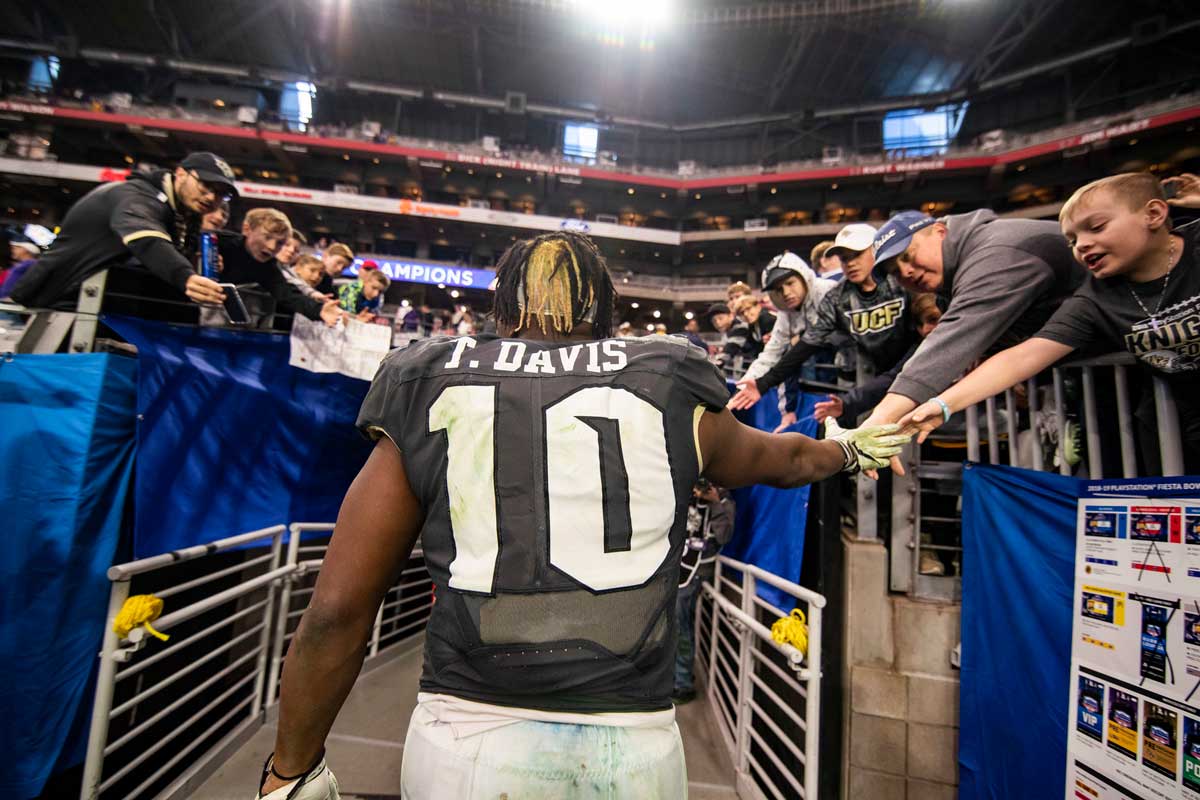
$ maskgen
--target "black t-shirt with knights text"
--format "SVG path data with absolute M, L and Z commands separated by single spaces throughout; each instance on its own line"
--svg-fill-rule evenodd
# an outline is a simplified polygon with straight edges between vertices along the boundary
M 387 436 L 400 451 L 413 489 L 425 513 L 420 542 L 437 596 L 427 628 L 421 689 L 500 705 L 579 712 L 644 711 L 670 708 L 676 641 L 675 596 L 691 491 L 702 469 L 697 430 L 703 410 L 721 411 L 729 395 L 725 381 L 700 350 L 678 336 L 554 343 L 483 336 L 421 340 L 386 356 L 364 401 L 357 425 L 372 438 Z
M 1200 222 L 1194 222 L 1175 229 L 1185 242 L 1181 257 L 1168 276 L 1141 284 L 1132 283 L 1120 277 L 1101 280 L 1089 276 L 1036 335 L 1090 353 L 1108 352 L 1118 349 L 1128 350 L 1145 366 L 1162 375 L 1172 388 L 1184 428 L 1184 437 L 1192 445 L 1200 443 L 1200 250 L 1197 246 Z

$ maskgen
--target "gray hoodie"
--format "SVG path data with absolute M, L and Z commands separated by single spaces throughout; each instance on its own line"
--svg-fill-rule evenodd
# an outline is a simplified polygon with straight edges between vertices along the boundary
M 1056 222 L 1018 219 L 1001 219 L 989 209 L 945 217 L 948 233 L 942 245 L 944 281 L 937 294 L 950 302 L 936 329 L 921 344 L 888 390 L 921 404 L 946 389 L 980 357 L 1023 342 L 1037 332 L 1059 306 L 1082 283 L 1087 271 L 1076 261 Z
M 792 337 L 802 335 L 808 326 L 816 322 L 818 308 L 825 295 L 837 286 L 837 282 L 819 277 L 802 258 L 791 255 L 785 264 L 798 273 L 808 286 L 806 296 L 800 308 L 793 311 L 779 309 L 771 337 L 760 354 L 746 371 L 745 378 L 758 379 L 776 364 L 790 346 Z

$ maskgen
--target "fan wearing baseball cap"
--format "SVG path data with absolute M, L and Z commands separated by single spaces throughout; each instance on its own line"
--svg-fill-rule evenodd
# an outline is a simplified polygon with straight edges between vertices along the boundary
M 1093 353 L 1124 349 L 1137 358 L 1143 372 L 1159 376 L 1169 387 L 1177 405 L 1185 475 L 1200 470 L 1200 221 L 1173 228 L 1170 208 L 1200 208 L 1200 181 L 1189 175 L 1162 181 L 1147 171 L 1108 176 L 1079 188 L 1062 206 L 1059 219 L 1063 235 L 1090 276 L 1033 337 L 990 358 L 957 383 L 904 417 L 902 423 L 921 430 L 921 441 L 956 412 L 1031 377 L 1078 350 Z M 1143 392 L 1133 414 L 1135 438 L 1142 450 L 1143 474 L 1158 474 L 1160 467 L 1157 417 L 1151 392 Z M 1197 189 L 1192 197 L 1182 191 L 1169 200 L 1163 189 L 1173 184 Z
M 819 305 L 815 323 L 807 327 L 800 340 L 768 371 L 756 379 L 747 377 L 738 382 L 740 389 L 730 402 L 731 409 L 750 408 L 770 388 L 799 373 L 802 365 L 822 348 L 837 344 L 837 338 L 848 337 L 853 340 L 859 355 L 872 375 L 890 370 L 916 341 L 915 328 L 909 310 L 909 298 L 896 277 L 889 274 L 876 277 L 873 273 L 875 229 L 870 224 L 857 223 L 844 226 L 824 256 L 840 256 L 846 278 L 827 294 Z M 781 428 L 795 421 L 785 416 Z
M 12 290 L 12 299 L 29 307 L 46 307 L 74 303 L 83 281 L 114 263 L 126 261 L 132 256 L 154 276 L 174 287 L 198 304 L 219 304 L 225 297 L 218 283 L 196 273 L 195 267 L 201 218 L 237 195 L 233 171 L 223 159 L 211 153 L 198 152 L 187 155 L 176 168 L 131 173 L 125 181 L 104 184 L 88 192 L 69 210 L 63 220 L 60 233 L 38 264 L 27 272 Z
M 817 310 L 825 296 L 837 286 L 836 282 L 818 277 L 805 261 L 794 253 L 786 251 L 772 259 L 762 271 L 761 285 L 779 311 L 769 339 L 761 352 L 747 370 L 743 381 L 753 381 L 763 376 L 778 363 L 790 345 L 793 337 L 798 337 L 817 322 Z M 739 408 L 748 406 L 730 406 Z
M 888 393 L 864 424 L 895 422 L 912 409 L 943 392 L 980 357 L 1024 341 L 1034 335 L 1084 279 L 1085 271 L 1075 260 L 1056 222 L 1001 218 L 987 209 L 935 219 L 917 211 L 900 212 L 879 229 L 874 241 L 876 278 L 893 273 L 905 287 L 915 292 L 936 292 L 946 309 L 937 328 L 925 339 L 894 381 Z

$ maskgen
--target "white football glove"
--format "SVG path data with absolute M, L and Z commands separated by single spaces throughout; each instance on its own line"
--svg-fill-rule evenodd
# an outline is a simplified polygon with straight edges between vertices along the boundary
M 265 795 L 257 792 L 255 800 L 340 800 L 337 779 L 327 765 L 325 758 L 322 758 L 318 764 L 304 776 L 281 787 Z M 264 766 L 263 778 L 260 782 L 260 788 L 265 781 L 267 768 Z
M 855 474 L 863 470 L 888 468 L 891 457 L 899 455 L 903 447 L 912 437 L 911 433 L 897 433 L 900 429 L 899 424 L 891 424 L 853 429 L 842 429 L 832 417 L 825 419 L 825 428 L 826 438 L 837 442 L 842 447 L 845 457 L 843 471 Z

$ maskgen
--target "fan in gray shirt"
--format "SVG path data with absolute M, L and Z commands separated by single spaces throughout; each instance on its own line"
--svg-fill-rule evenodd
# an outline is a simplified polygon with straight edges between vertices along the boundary
M 980 357 L 1027 340 L 1042 327 L 1060 305 L 1081 284 L 1087 271 L 1075 260 L 1057 222 L 1000 218 L 988 209 L 967 214 L 949 216 L 936 220 L 914 211 L 899 213 L 880 229 L 875 241 L 876 270 L 894 270 L 903 285 L 914 291 L 936 292 L 948 304 L 937 329 L 919 346 L 865 424 L 875 425 L 894 421 L 947 388 Z

